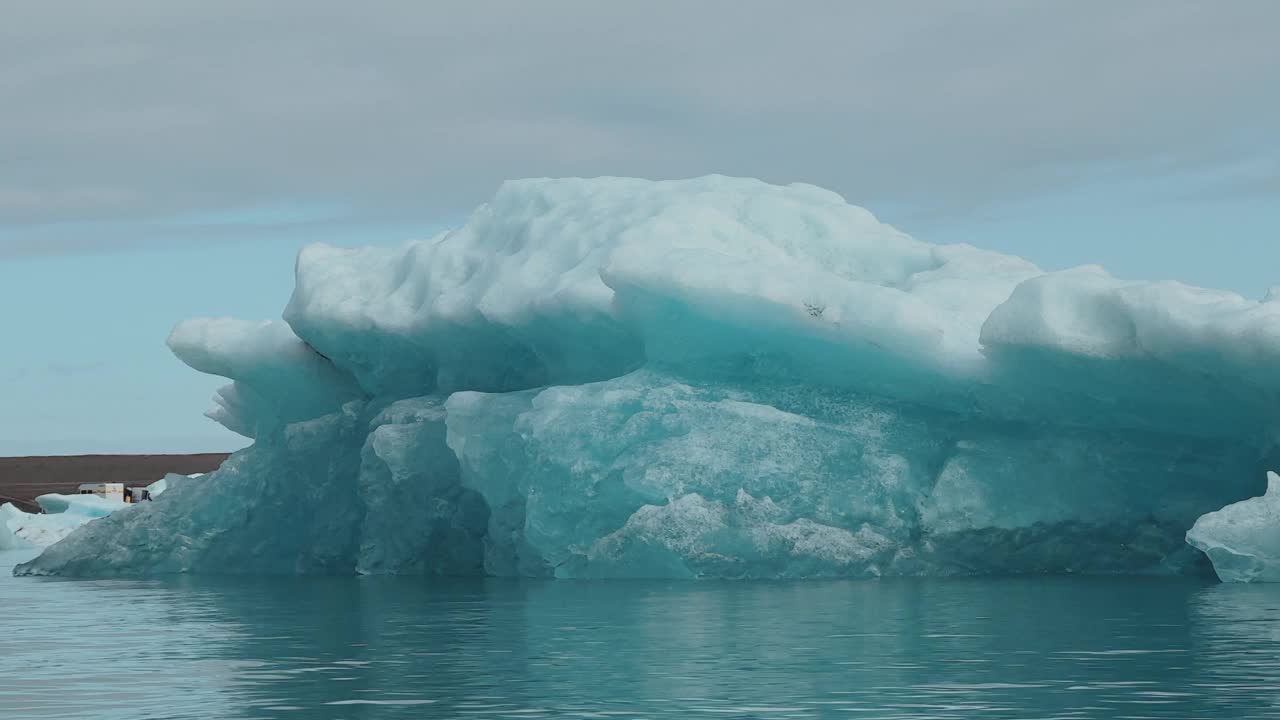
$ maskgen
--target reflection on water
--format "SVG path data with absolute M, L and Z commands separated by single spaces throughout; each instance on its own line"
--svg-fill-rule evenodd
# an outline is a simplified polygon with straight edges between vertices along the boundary
M 142 581 L 75 581 L 7 577 L 16 557 L 0 554 L 0 603 L 7 624 L 0 638 L 0 718 L 139 718 L 629 717 L 808 718 L 1101 718 L 1280 717 L 1280 587 L 1236 587 L 1185 579 L 1022 578 L 775 583 L 649 582 L 578 583 L 400 578 L 176 578 Z

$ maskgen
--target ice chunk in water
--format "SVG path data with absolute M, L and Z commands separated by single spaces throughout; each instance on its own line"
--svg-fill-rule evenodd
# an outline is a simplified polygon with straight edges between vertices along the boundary
M 1200 517 L 1186 535 L 1187 541 L 1207 555 L 1221 580 L 1228 582 L 1280 582 L 1280 475 L 1269 471 L 1267 491 L 1263 496 L 1237 502 Z

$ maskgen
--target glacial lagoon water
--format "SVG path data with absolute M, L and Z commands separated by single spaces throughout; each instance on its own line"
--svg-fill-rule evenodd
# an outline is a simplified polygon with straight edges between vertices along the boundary
M 780 582 L 538 582 L 372 577 L 198 577 L 97 581 L 10 577 L 11 567 L 27 555 L 0 553 L 0 718 L 658 718 L 1280 718 L 1280 586 L 1222 585 L 1205 578 L 1040 577 Z

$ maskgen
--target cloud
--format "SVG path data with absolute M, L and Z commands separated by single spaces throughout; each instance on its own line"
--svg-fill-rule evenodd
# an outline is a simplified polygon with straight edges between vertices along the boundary
M 98 371 L 107 368 L 107 363 L 103 361 L 49 361 L 42 366 L 34 367 L 20 367 L 12 369 L 10 373 L 14 379 L 19 380 L 43 374 L 64 378 Z
M 0 216 L 21 223 L 26 219 L 37 220 L 72 214 L 108 215 L 137 206 L 146 201 L 139 193 L 111 187 L 87 188 L 67 187 L 51 188 L 40 191 L 14 186 L 0 186 Z
M 1280 70 L 1273 29 L 1280 23 L 1280 3 L 1244 0 L 1224 4 L 1155 0 L 1120 3 L 738 2 L 408 2 L 377 5 L 297 1 L 195 5 L 126 0 L 78 7 L 31 3 L 7 10 L 0 38 L 0 225 L 125 221 L 266 206 L 340 206 L 362 215 L 456 215 L 484 199 L 509 177 L 617 174 L 667 178 L 715 172 L 819 183 L 873 208 L 891 202 L 928 215 L 948 215 L 1071 186 L 1103 173 L 1126 176 L 1210 170 L 1274 148 L 1280 100 L 1270 89 Z M 32 251 L 33 236 L 49 251 L 82 251 L 43 231 L 0 235 L 0 255 Z
M 49 373 L 57 376 L 64 377 L 97 371 L 106 368 L 106 363 L 102 361 L 68 362 L 52 361 L 45 364 L 45 370 Z

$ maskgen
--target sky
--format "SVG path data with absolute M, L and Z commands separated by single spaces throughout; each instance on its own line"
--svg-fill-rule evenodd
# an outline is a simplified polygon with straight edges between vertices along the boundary
M 1125 279 L 1173 279 L 1259 297 L 1280 281 L 1280 43 L 1280 2 L 1127 0 L 1115 2 L 932 1 L 472 2 L 60 2 L 0 0 L 0 427 L 0 455 L 224 451 L 247 443 L 201 415 L 220 380 L 186 369 L 163 343 L 175 321 L 196 316 L 279 317 L 291 291 L 293 257 L 309 241 L 351 246 L 396 243 L 457 225 L 507 177 L 624 175 L 661 179 L 717 173 L 823 185 L 923 241 L 969 243 L 1023 256 L 1050 270 L 1097 262 Z

